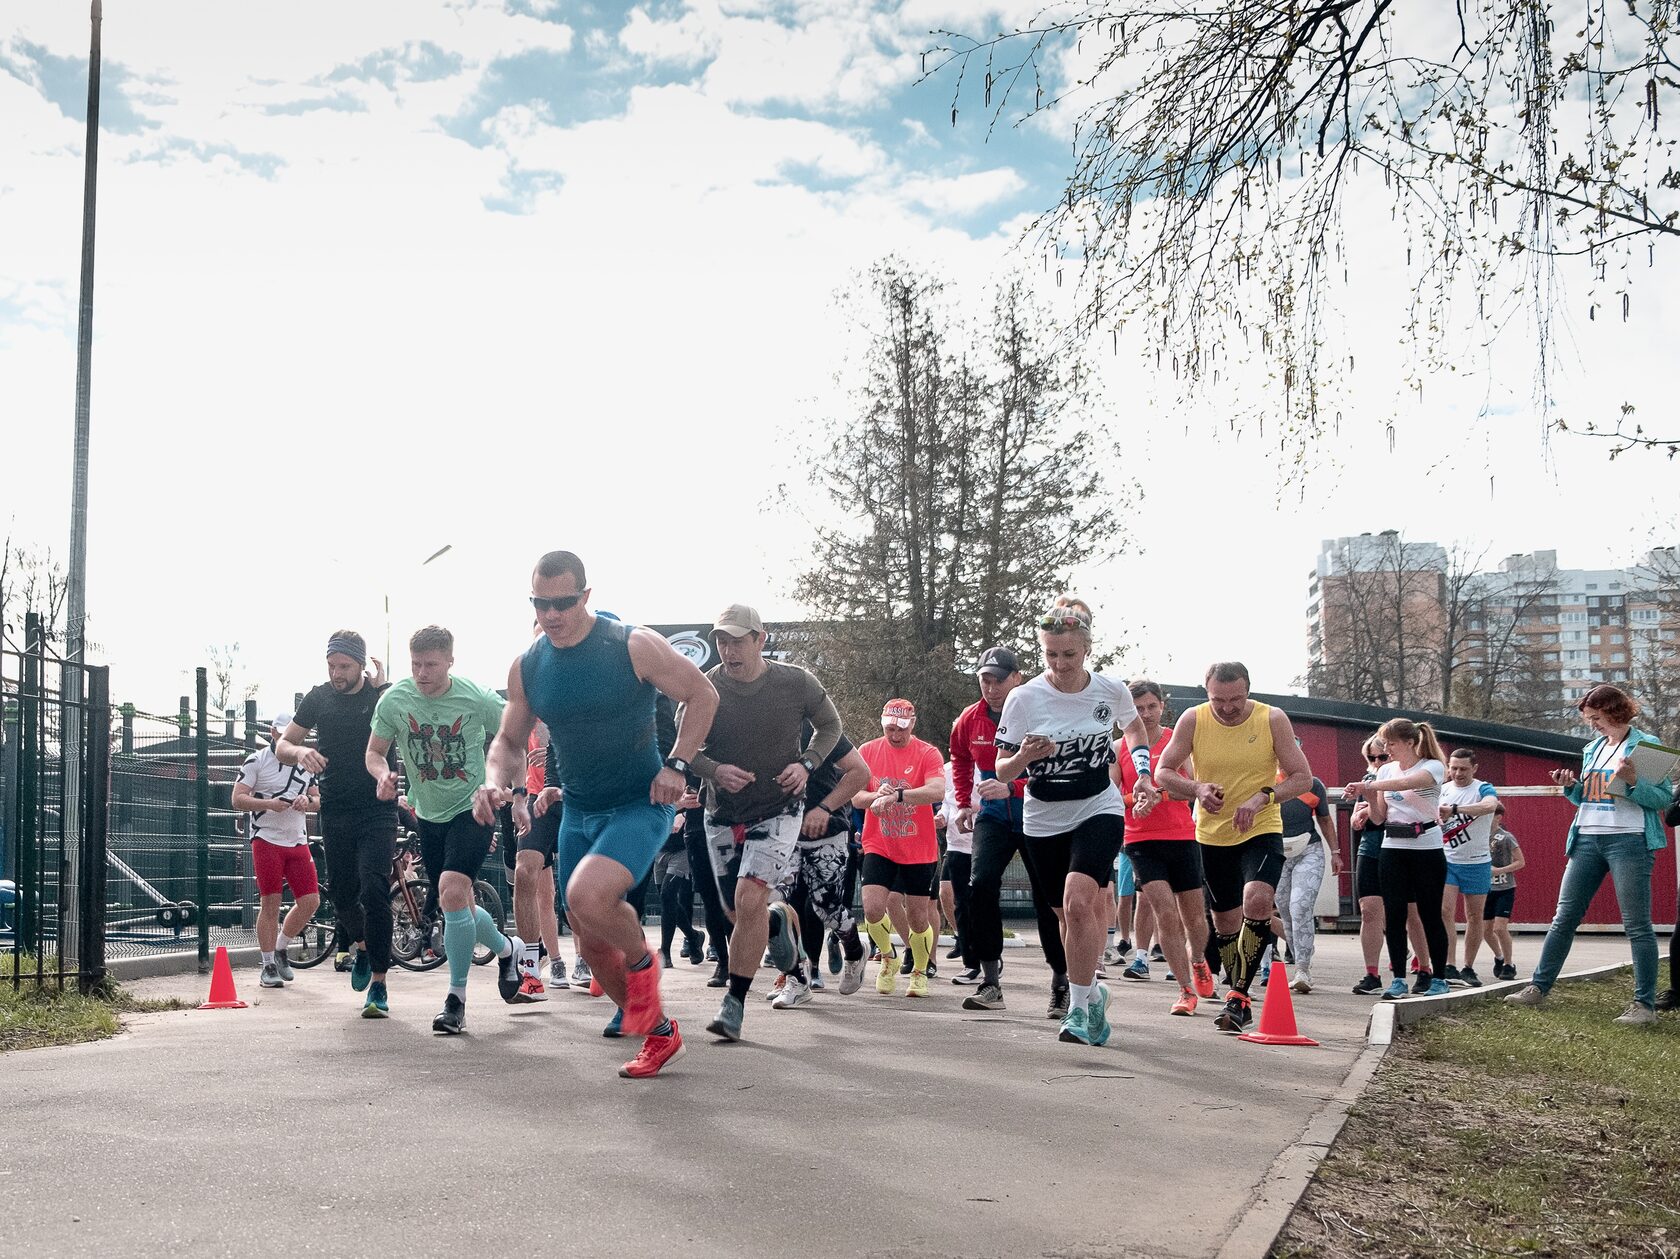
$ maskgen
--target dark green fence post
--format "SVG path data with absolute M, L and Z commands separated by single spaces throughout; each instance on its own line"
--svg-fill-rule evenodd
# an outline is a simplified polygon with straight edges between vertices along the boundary
M 19 700 L 20 751 L 18 769 L 19 793 L 17 848 L 17 884 L 18 906 L 17 932 L 14 941 L 13 982 L 16 987 L 24 955 L 33 951 L 40 966 L 38 888 L 40 853 L 38 794 L 40 769 L 40 705 L 42 626 L 39 615 L 30 611 L 26 616 L 22 685 Z
M 195 756 L 197 847 L 198 957 L 200 974 L 209 971 L 210 906 L 209 831 L 209 762 L 208 683 L 207 670 L 201 666 L 196 672 L 196 741 Z
M 82 716 L 85 735 L 86 773 L 82 795 L 82 847 L 80 857 L 80 924 L 78 988 L 84 995 L 104 984 L 105 975 L 105 917 L 107 901 L 107 853 L 110 792 L 111 712 L 109 701 L 109 671 L 106 666 L 87 669 L 86 710 Z

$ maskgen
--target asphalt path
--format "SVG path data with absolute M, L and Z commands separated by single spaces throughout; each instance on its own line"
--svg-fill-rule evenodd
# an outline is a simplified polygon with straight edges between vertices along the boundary
M 236 972 L 246 1010 L 135 1015 L 125 1034 L 103 1043 L 6 1055 L 0 1185 L 4 1185 L 6 1246 L 37 1254 L 146 1253 L 344 1255 L 439 1252 L 596 1254 L 973 1256 L 1212 1255 L 1238 1222 L 1270 1166 L 1341 1083 L 1362 1047 L 1371 1002 L 1348 991 L 1360 972 L 1355 938 L 1321 936 L 1315 993 L 1294 999 L 1301 1027 L 1320 1048 L 1266 1048 L 1214 1032 L 1212 1002 L 1190 1019 L 1168 1016 L 1177 985 L 1112 979 L 1114 1039 L 1101 1050 L 1059 1043 L 1046 1013 L 1048 973 L 1035 947 L 1007 953 L 1005 1013 L 965 1013 L 948 966 L 927 1000 L 877 996 L 871 984 L 843 999 L 832 986 L 809 1006 L 778 1013 L 763 1002 L 769 971 L 750 996 L 743 1042 L 718 1045 L 703 1030 L 720 994 L 703 984 L 710 969 L 680 962 L 665 978 L 666 1008 L 682 1024 L 688 1051 L 653 1081 L 618 1077 L 636 1042 L 603 1039 L 610 1003 L 567 991 L 540 1005 L 507 1007 L 496 996 L 493 968 L 474 968 L 465 1037 L 434 1037 L 429 1025 L 446 989 L 446 972 L 392 972 L 390 1020 L 363 1021 L 346 976 L 320 967 L 279 992 L 258 989 L 254 970 Z M 1625 940 L 1582 937 L 1569 969 L 1627 958 Z M 192 975 L 133 984 L 141 993 L 203 996 L 205 980 Z M 1526 937 L 1518 961 L 1525 976 L 1539 945 Z

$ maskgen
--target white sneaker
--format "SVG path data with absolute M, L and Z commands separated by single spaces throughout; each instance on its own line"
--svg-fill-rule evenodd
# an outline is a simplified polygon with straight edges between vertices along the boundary
M 551 961 L 549 972 L 549 987 L 564 990 L 569 988 L 566 966 L 562 958 L 556 957 Z
M 811 986 L 808 981 L 802 982 L 789 975 L 784 977 L 785 981 L 771 1003 L 772 1008 L 780 1010 L 789 1009 L 813 1001 Z
M 1123 956 L 1115 946 L 1110 945 L 1105 948 L 1101 957 L 1101 964 L 1105 966 L 1120 966 L 1123 962 Z
M 280 988 L 284 986 L 276 964 L 272 961 L 262 965 L 259 983 L 262 988 Z
M 1291 985 L 1292 990 L 1299 994 L 1309 994 L 1312 990 L 1312 981 L 1309 973 L 1305 971 L 1298 971 Z
M 587 989 L 593 977 L 591 969 L 585 959 L 580 955 L 576 960 L 572 969 L 571 980 L 571 986 Z
M 1642 1026 L 1653 1025 L 1658 1021 L 1655 1011 L 1651 1008 L 1636 1001 L 1629 1004 L 1621 1015 L 1612 1021 L 1616 1024 L 1626 1026 Z
M 1524 1006 L 1539 1006 L 1546 1000 L 1547 994 L 1536 985 L 1531 983 L 1504 998 L 1505 1002 L 1509 1004 Z
M 274 963 L 280 979 L 286 983 L 295 982 L 296 976 L 285 953 L 277 950 L 274 956 Z
M 854 961 L 848 960 L 844 962 L 839 984 L 839 994 L 844 995 L 851 995 L 861 987 L 867 963 L 867 954 Z

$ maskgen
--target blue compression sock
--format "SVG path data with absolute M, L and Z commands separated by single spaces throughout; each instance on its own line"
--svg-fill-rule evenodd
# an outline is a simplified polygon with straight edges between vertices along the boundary
M 452 989 L 464 989 L 467 983 L 477 936 L 474 911 L 469 909 L 444 910 L 444 943 Z
M 475 906 L 474 914 L 475 936 L 477 943 L 491 948 L 498 958 L 503 956 L 511 949 L 511 942 L 496 926 L 492 917 L 483 906 Z

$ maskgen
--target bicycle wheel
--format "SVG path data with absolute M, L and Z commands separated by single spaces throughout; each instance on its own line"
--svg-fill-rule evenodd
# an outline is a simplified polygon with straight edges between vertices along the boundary
M 331 904 L 323 891 L 320 904 L 300 935 L 293 940 L 286 952 L 288 960 L 294 967 L 307 968 L 317 965 L 333 953 L 336 942 L 336 918 Z
M 476 903 L 488 912 L 499 930 L 505 931 L 505 917 L 501 899 L 492 885 L 482 880 L 476 880 L 474 886 Z M 475 945 L 472 963 L 481 966 L 486 965 L 495 959 L 495 955 L 486 945 Z
M 411 971 L 429 971 L 441 965 L 445 959 L 441 951 L 432 946 L 430 925 L 417 914 L 424 909 L 430 886 L 423 880 L 408 881 L 408 896 L 401 889 L 392 894 L 390 901 L 393 921 L 392 936 L 392 958 L 400 966 Z

